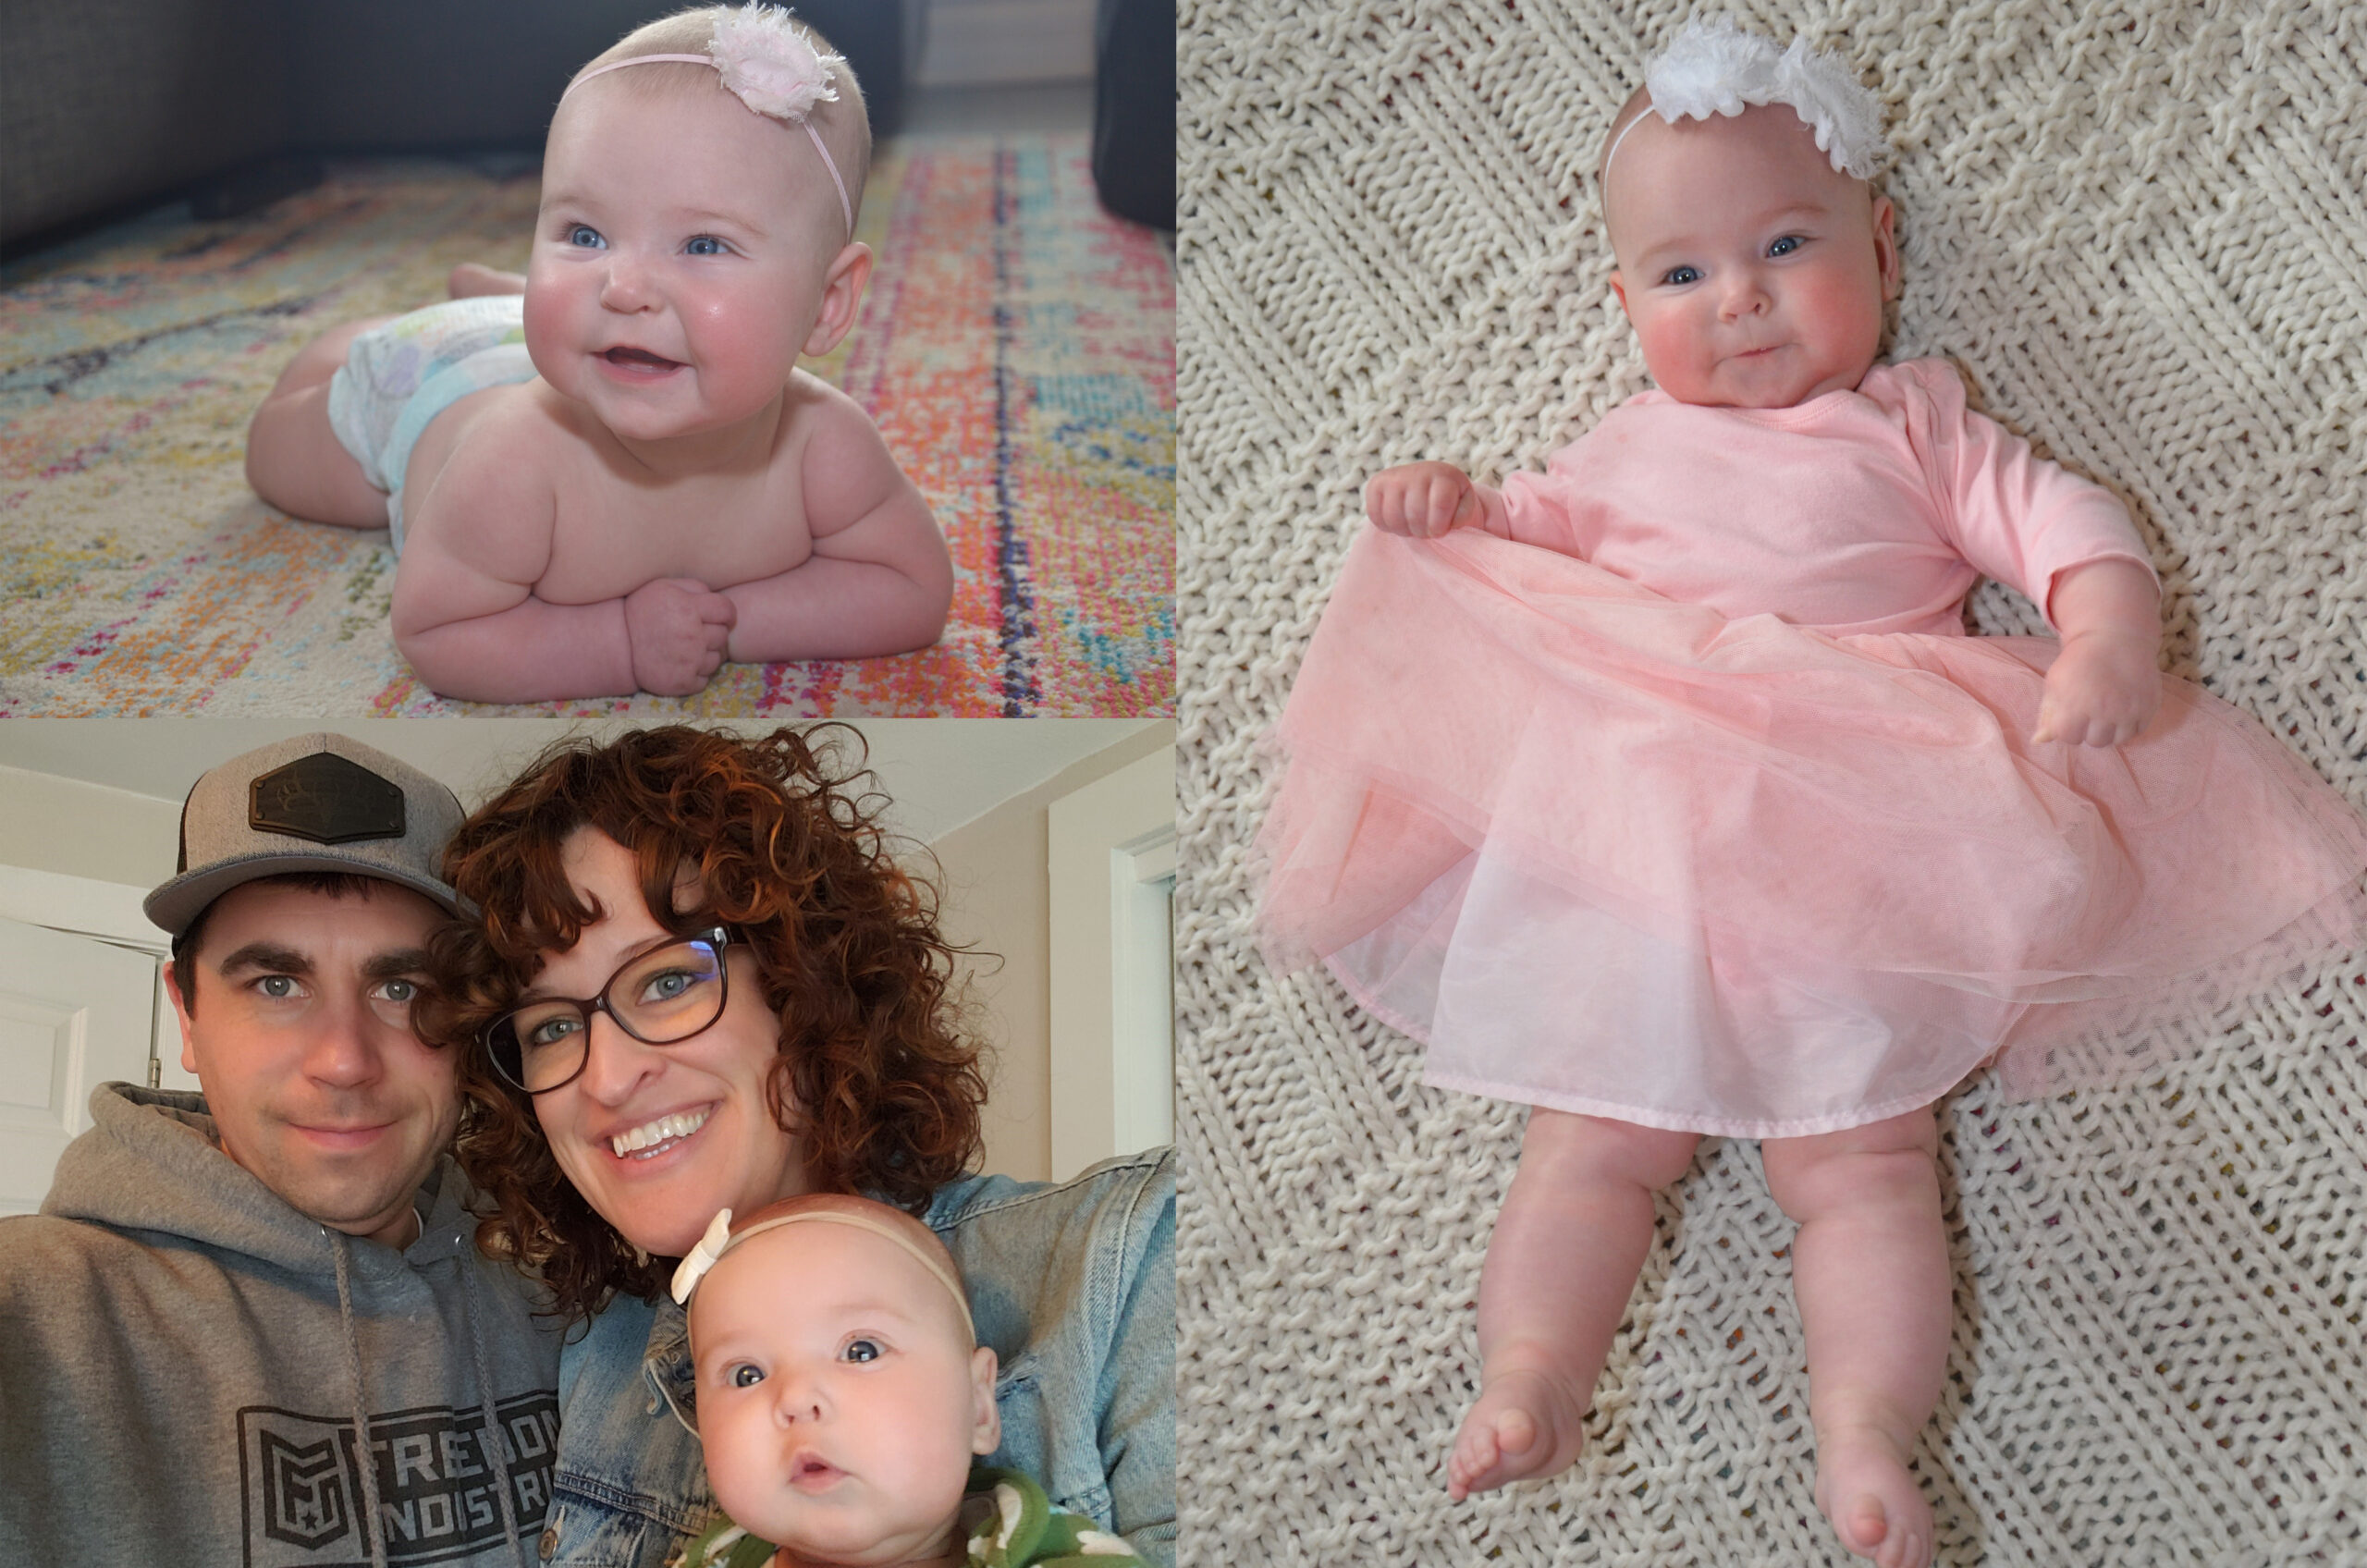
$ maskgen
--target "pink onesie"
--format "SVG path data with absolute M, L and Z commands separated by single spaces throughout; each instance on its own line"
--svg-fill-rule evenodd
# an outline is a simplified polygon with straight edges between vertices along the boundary
M 1925 1105 L 1993 1058 L 2011 1093 L 2034 1094 L 2149 1067 L 2184 1039 L 2170 1021 L 2259 987 L 2367 930 L 2367 824 L 2251 718 L 2188 683 L 2165 679 L 2161 714 L 2140 740 L 2109 750 L 2030 741 L 2053 641 L 1963 635 L 1961 600 L 1984 571 L 2044 602 L 2063 570 L 2101 557 L 2147 562 L 2122 505 L 1968 408 L 1953 369 L 1931 360 L 1872 369 L 1859 387 L 1777 411 L 1686 406 L 1655 391 L 1629 399 L 1539 475 L 1515 476 L 1488 524 L 1427 542 L 1367 532 L 1351 548 L 1276 737 L 1288 765 L 1259 843 L 1270 864 L 1259 922 L 1278 966 L 1324 960 L 1368 1011 L 1429 1043 L 1428 1083 L 1661 1127 L 1745 1136 L 1799 1135 L 1872 1121 Z

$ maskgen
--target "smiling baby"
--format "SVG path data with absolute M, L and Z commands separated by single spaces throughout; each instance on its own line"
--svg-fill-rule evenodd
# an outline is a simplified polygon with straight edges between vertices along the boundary
M 399 558 L 391 612 L 397 645 L 429 686 L 450 697 L 506 702 L 701 690 L 723 662 L 872 656 L 926 647 L 941 635 L 951 595 L 951 562 L 928 508 L 861 407 L 795 362 L 835 347 L 852 326 L 873 257 L 852 235 L 870 152 L 867 121 L 854 76 L 820 38 L 775 6 L 685 11 L 637 30 L 577 73 L 548 130 L 538 224 L 525 276 L 456 268 L 450 301 L 399 318 L 348 324 L 301 349 L 252 422 L 247 472 L 260 496 L 297 517 L 357 527 L 390 524 Z

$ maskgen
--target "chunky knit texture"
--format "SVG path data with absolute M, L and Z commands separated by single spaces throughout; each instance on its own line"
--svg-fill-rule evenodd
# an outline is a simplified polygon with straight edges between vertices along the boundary
M 1184 845 L 1178 900 L 1179 1121 L 1187 1169 L 1180 1258 L 1184 1562 L 1308 1563 L 1809 1563 L 1849 1561 L 1812 1504 L 1813 1450 L 1784 1219 L 1767 1196 L 1753 1145 L 1713 1142 L 1660 1207 L 1660 1232 L 1597 1397 L 1587 1453 L 1567 1476 L 1451 1506 L 1442 1463 L 1479 1373 L 1472 1316 L 1480 1260 L 1517 1151 L 1522 1109 L 1421 1088 L 1418 1047 L 1359 1015 L 1328 977 L 1273 978 L 1255 952 L 1253 840 L 1275 773 L 1263 748 L 1360 512 L 1361 483 L 1392 461 L 1445 458 L 1490 480 L 1542 459 L 1648 381 L 1613 299 L 1592 169 L 1606 121 L 1689 8 L 1593 0 L 1187 0 L 1183 8 L 1179 642 Z M 1945 354 L 1968 371 L 1978 405 L 2128 498 L 2165 580 L 2169 666 L 2263 718 L 2351 800 L 2367 803 L 2367 12 L 2339 4 L 1742 2 L 1726 6 L 1748 28 L 1836 49 L 1885 101 L 1907 276 L 1890 355 Z M 2216 1036 L 2189 1063 L 2112 1092 L 2015 1106 L 1976 1076 L 1942 1110 L 1956 1328 L 1948 1384 L 1918 1458 L 1949 1563 L 2054 1565 L 2367 1560 L 2367 957 L 2198 1027 Z M 1992 585 L 1973 600 L 1981 631 L 2042 631 L 2030 605 Z

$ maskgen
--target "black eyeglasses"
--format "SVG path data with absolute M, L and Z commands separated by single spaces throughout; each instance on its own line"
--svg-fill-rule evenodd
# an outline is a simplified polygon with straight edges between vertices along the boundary
M 725 928 L 717 927 L 633 957 L 617 970 L 595 998 L 546 998 L 529 1002 L 498 1018 L 484 1031 L 483 1041 L 497 1071 L 509 1083 L 532 1095 L 560 1088 L 580 1075 L 588 1060 L 589 1022 L 594 1013 L 605 1013 L 632 1038 L 653 1046 L 676 1044 L 705 1031 L 720 1017 L 727 998 L 728 974 L 723 953 L 732 939 Z

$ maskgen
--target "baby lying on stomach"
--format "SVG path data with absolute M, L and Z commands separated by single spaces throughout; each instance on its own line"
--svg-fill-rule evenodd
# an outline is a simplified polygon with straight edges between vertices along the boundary
M 247 473 L 263 498 L 298 517 L 358 527 L 391 524 L 399 558 L 391 617 L 397 646 L 431 688 L 452 697 L 503 702 L 701 690 L 723 662 L 870 656 L 923 648 L 941 635 L 951 594 L 950 558 L 926 506 L 856 403 L 795 364 L 834 347 L 852 327 L 873 258 L 851 235 L 870 148 L 861 93 L 843 61 L 777 7 L 689 11 L 638 29 L 577 74 L 549 128 L 536 232 L 525 276 L 456 268 L 451 300 L 402 317 L 347 324 L 300 350 L 250 427 Z

